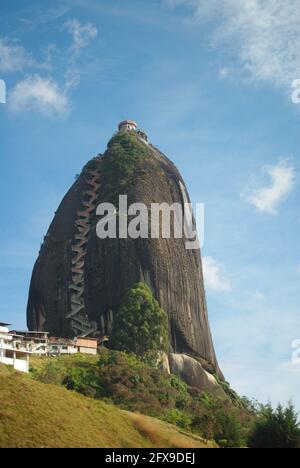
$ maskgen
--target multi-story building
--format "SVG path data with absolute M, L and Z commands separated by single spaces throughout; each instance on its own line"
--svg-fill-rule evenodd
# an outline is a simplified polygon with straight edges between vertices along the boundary
M 22 342 L 23 341 L 18 339 L 9 333 L 9 324 L 0 322 L 0 363 L 7 365 L 13 366 L 16 370 L 28 373 L 29 371 L 29 357 L 31 353 Z

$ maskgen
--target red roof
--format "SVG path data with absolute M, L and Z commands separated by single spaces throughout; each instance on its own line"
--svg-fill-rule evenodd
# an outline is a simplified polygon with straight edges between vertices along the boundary
M 119 128 L 124 125 L 131 125 L 137 128 L 137 123 L 135 121 L 131 120 L 125 120 L 121 122 L 120 121 Z

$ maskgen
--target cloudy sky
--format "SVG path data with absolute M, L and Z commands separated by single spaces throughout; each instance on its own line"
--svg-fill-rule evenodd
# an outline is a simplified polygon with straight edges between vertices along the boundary
M 300 102 L 296 79 L 300 80 L 300 0 L 113 0 L 44 0 L 43 7 L 39 1 L 2 0 L 1 5 L 0 28 L 0 78 L 7 83 L 7 103 L 0 105 L 1 208 L 0 255 L 0 318 L 25 328 L 25 312 L 31 271 L 41 242 L 60 200 L 88 159 L 103 151 L 118 122 L 125 118 L 134 118 L 148 133 L 151 141 L 171 158 L 183 174 L 193 201 L 205 203 L 205 237 L 203 260 L 211 326 L 221 367 L 230 383 L 239 393 L 265 401 L 285 401 L 292 397 L 300 410 L 299 384 L 300 366 L 292 363 L 293 342 L 300 339 L 300 254 L 299 239 L 300 217 L 299 206 L 300 184 L 299 176 Z

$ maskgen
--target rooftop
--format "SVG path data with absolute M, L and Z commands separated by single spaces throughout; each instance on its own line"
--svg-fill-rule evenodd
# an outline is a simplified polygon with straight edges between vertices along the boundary
M 136 122 L 132 120 L 123 120 L 125 121 L 121 121 L 119 124 L 119 129 L 123 126 L 128 125 L 132 126 L 136 128 L 138 127 L 136 126 L 138 126 Z
M 12 330 L 11 333 L 16 334 L 31 334 L 40 335 L 38 334 L 45 335 L 45 334 L 49 335 L 49 332 L 41 331 L 34 331 Z

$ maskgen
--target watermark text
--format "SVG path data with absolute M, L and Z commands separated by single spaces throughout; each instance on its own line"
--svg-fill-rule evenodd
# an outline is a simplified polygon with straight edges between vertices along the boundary
M 299 104 L 300 102 L 300 79 L 295 79 L 292 83 L 292 85 L 291 85 L 294 90 L 291 96 L 292 102 L 295 104 Z
M 103 239 L 109 238 L 114 239 L 118 238 L 123 239 L 129 238 L 134 239 L 142 238 L 143 239 L 183 239 L 184 241 L 186 250 L 199 250 L 204 245 L 204 203 L 196 203 L 196 220 L 194 217 L 193 208 L 190 203 L 174 203 L 170 205 L 166 203 L 152 203 L 149 209 L 144 203 L 134 203 L 128 206 L 127 195 L 119 195 L 119 206 L 116 208 L 112 203 L 102 203 L 98 205 L 96 214 L 101 217 L 97 224 L 96 230 L 98 238 Z M 198 230 L 195 228 L 198 224 Z
M 296 365 L 299 365 L 300 363 L 300 339 L 295 339 L 292 344 L 292 349 L 293 347 L 294 351 L 292 354 L 292 363 Z
M 6 102 L 6 84 L 4 80 L 0 79 L 0 104 L 5 104 Z

